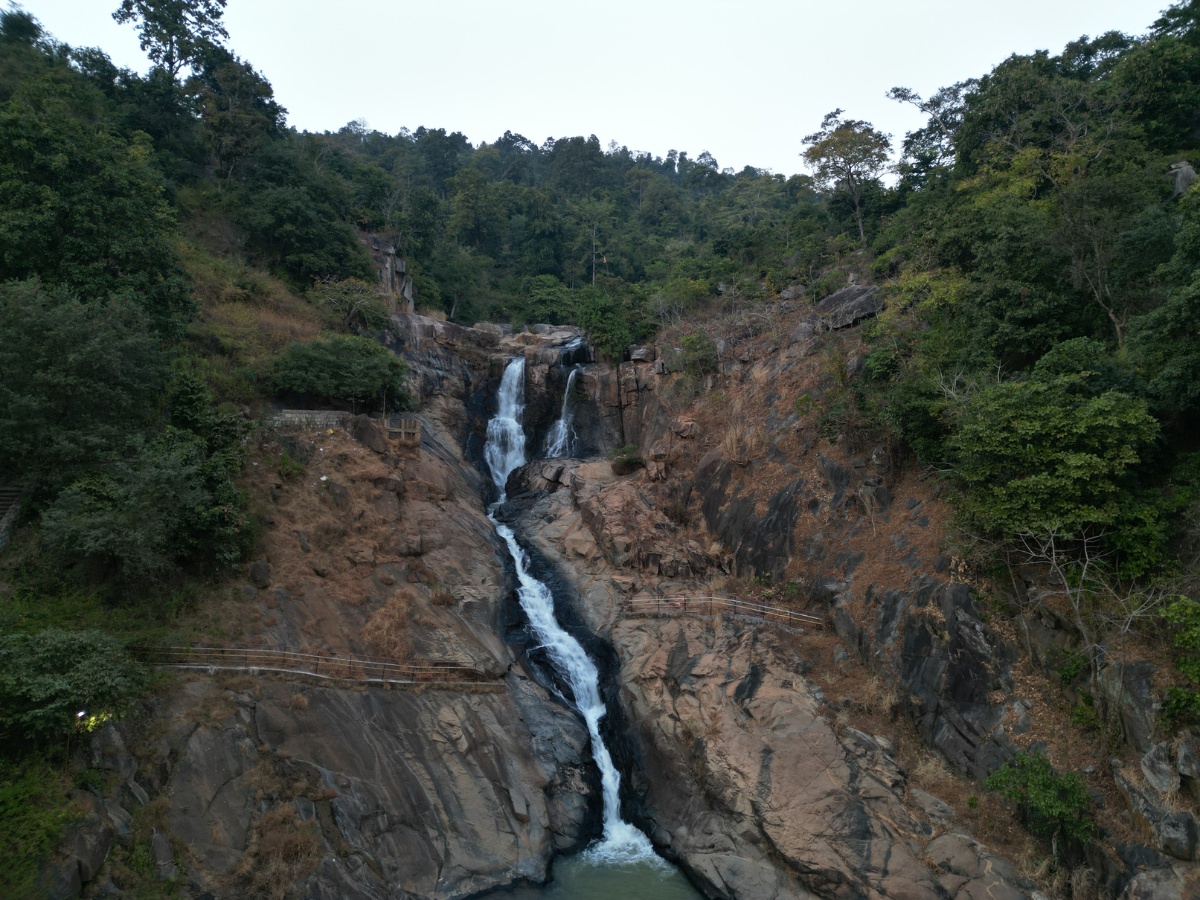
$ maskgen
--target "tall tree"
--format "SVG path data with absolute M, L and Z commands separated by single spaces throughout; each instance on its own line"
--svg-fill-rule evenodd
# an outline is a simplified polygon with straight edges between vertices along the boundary
M 168 72 L 174 80 L 183 68 L 199 58 L 206 49 L 218 44 L 229 36 L 221 21 L 227 0 L 122 0 L 120 7 L 113 13 L 113 17 L 119 24 L 137 20 L 141 49 L 146 52 L 154 63 Z
M 824 117 L 820 130 L 806 136 L 803 141 L 808 147 L 802 155 L 807 163 L 813 168 L 816 180 L 824 187 L 843 190 L 851 200 L 860 239 L 865 245 L 866 239 L 862 213 L 862 201 L 871 182 L 876 181 L 886 168 L 890 149 L 890 136 L 874 128 L 870 123 L 860 120 L 842 120 L 842 109 L 836 109 Z

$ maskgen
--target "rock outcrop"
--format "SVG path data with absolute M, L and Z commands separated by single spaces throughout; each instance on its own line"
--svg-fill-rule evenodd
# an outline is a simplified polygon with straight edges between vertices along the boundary
M 735 620 L 631 618 L 622 613 L 623 592 L 660 579 L 639 566 L 637 545 L 644 539 L 633 520 L 652 532 L 659 529 L 639 516 L 624 519 L 633 543 L 605 540 L 618 531 L 596 508 L 629 509 L 627 492 L 645 486 L 641 476 L 616 477 L 596 463 L 532 463 L 523 483 L 541 492 L 514 500 L 509 511 L 521 531 L 569 586 L 585 627 L 609 640 L 620 667 L 615 674 L 622 718 L 631 724 L 629 734 L 614 736 L 633 773 L 628 803 L 656 842 L 712 897 L 1027 897 L 1033 885 L 953 823 L 953 814 L 936 798 L 910 787 L 888 740 L 839 724 L 837 711 L 807 674 L 820 661 L 795 637 Z

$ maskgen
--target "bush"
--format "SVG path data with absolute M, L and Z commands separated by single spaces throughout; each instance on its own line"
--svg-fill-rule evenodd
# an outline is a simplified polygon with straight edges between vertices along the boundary
M 1078 773 L 1056 774 L 1048 759 L 1040 754 L 1018 752 L 1014 760 L 987 776 L 984 785 L 1016 805 L 1021 820 L 1032 834 L 1051 841 L 1053 852 L 1057 855 L 1059 838 L 1081 843 L 1092 836 L 1093 824 L 1087 787 Z
M 410 402 L 403 380 L 408 367 L 386 348 L 372 340 L 356 336 L 335 336 L 309 343 L 293 343 L 282 353 L 275 366 L 274 384 L 278 391 L 304 394 L 331 403 L 348 403 L 356 413 L 371 408 L 401 410 L 409 408 Z
M 40 864 L 54 849 L 63 831 L 77 815 L 70 805 L 63 779 L 44 761 L 32 759 L 15 762 L 0 758 L 0 895 L 14 897 L 31 897 L 39 895 L 37 881 Z
M 8 738 L 35 743 L 51 743 L 66 739 L 80 731 L 87 731 L 124 712 L 139 694 L 143 685 L 142 667 L 130 658 L 116 639 L 97 631 L 72 632 L 53 628 L 33 634 L 8 635 L 0 639 L 0 732 Z
M 696 331 L 686 335 L 681 339 L 682 361 L 683 371 L 693 377 L 698 377 L 716 372 L 718 368 L 718 358 L 716 345 L 708 334 L 702 331 Z

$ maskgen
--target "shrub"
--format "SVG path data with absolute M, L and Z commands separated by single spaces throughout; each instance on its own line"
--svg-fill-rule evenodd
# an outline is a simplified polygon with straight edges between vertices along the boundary
M 718 368 L 718 358 L 716 345 L 708 334 L 702 331 L 696 331 L 686 335 L 681 339 L 682 361 L 683 371 L 694 377 L 698 377 L 716 372 Z
M 8 635 L 0 639 L 0 734 L 34 743 L 50 743 L 64 739 L 81 730 L 89 730 L 124 712 L 139 694 L 143 684 L 143 673 L 140 665 L 130 658 L 116 639 L 97 631 L 72 632 L 54 628 L 34 634 Z
M 70 805 L 62 778 L 44 761 L 31 759 L 16 763 L 0 757 L 0 895 L 14 897 L 38 897 L 37 878 L 40 864 L 54 849 L 64 829 L 77 815 Z
M 325 401 L 347 403 L 357 412 L 368 408 L 398 410 L 409 409 L 410 402 L 403 380 L 408 367 L 386 348 L 372 340 L 356 336 L 334 336 L 309 343 L 293 343 L 281 354 L 275 366 L 274 383 L 276 390 L 308 395 Z
M 1058 854 L 1060 837 L 1077 842 L 1087 841 L 1094 830 L 1086 784 L 1078 773 L 1056 774 L 1047 757 L 1034 753 L 1018 752 L 1014 760 L 987 776 L 984 785 L 1016 805 L 1021 820 L 1032 834 L 1051 841 L 1052 851 Z

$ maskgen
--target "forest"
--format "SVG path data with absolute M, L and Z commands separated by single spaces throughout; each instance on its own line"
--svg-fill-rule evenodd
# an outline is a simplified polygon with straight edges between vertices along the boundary
M 253 547 L 258 523 L 239 483 L 246 436 L 272 400 L 299 393 L 353 409 L 405 408 L 404 367 L 373 338 L 387 326 L 387 306 L 362 235 L 379 236 L 408 264 L 418 311 L 460 323 L 581 324 L 599 353 L 615 361 L 667 328 L 694 332 L 685 350 L 705 356 L 741 328 L 763 327 L 783 300 L 812 305 L 848 283 L 880 285 L 887 305 L 865 330 L 870 347 L 861 378 L 838 386 L 820 417 L 824 437 L 885 445 L 946 481 L 962 527 L 1000 565 L 1015 554 L 1062 570 L 1095 666 L 1101 640 L 1097 623 L 1151 618 L 1174 645 L 1184 687 L 1174 687 L 1166 707 L 1180 721 L 1200 720 L 1200 390 L 1200 193 L 1192 166 L 1200 147 L 1200 0 L 1174 4 L 1142 34 L 1085 36 L 1058 51 L 1010 57 L 988 72 L 925 97 L 899 85 L 889 95 L 922 110 L 928 124 L 905 136 L 898 161 L 873 125 L 834 109 L 799 148 L 811 176 L 722 168 L 709 152 L 651 155 L 577 134 L 536 142 L 511 131 L 478 145 L 441 126 L 383 135 L 358 121 L 320 135 L 292 129 L 266 78 L 225 44 L 221 0 L 167 5 L 124 0 L 115 15 L 136 29 L 154 66 L 144 75 L 116 67 L 102 50 L 63 45 L 19 7 L 0 12 L 0 482 L 29 487 L 20 512 L 30 537 L 4 552 L 5 594 L 0 597 L 0 733 L 14 750 L 3 758 L 5 831 L 35 858 L 58 831 L 51 814 L 30 823 L 12 813 L 46 790 L 49 752 L 78 731 L 77 708 L 119 712 L 145 690 L 147 676 L 123 653 L 124 642 L 164 630 L 205 584 L 231 571 Z M 63 659 L 87 661 L 61 676 Z

